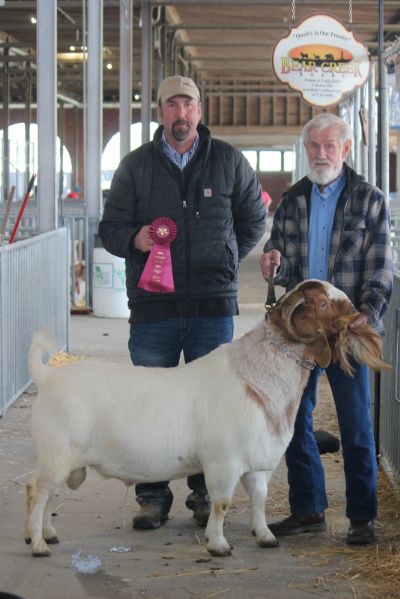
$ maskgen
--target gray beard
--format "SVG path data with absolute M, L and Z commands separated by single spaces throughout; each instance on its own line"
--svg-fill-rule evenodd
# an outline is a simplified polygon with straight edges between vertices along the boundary
M 188 136 L 190 132 L 190 128 L 188 128 L 184 130 L 180 129 L 175 129 L 175 123 L 172 127 L 172 134 L 173 138 L 177 141 L 184 141 Z M 179 123 L 179 125 L 183 124 L 184 123 Z
M 342 165 L 335 168 L 330 166 L 319 168 L 321 169 L 311 168 L 310 166 L 310 171 L 308 177 L 312 182 L 318 185 L 327 185 L 332 182 L 339 177 L 342 170 Z

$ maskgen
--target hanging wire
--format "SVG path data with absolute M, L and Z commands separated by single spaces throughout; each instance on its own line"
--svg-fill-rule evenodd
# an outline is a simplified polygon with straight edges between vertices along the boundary
M 292 24 L 296 23 L 295 22 L 295 0 L 292 0 L 291 6 L 292 12 Z
M 352 8 L 352 0 L 349 0 L 349 27 L 351 30 L 352 26 L 353 17 Z

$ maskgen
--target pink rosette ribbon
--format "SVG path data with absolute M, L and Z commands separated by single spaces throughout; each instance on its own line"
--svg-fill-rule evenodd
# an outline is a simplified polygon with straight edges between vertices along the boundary
M 149 231 L 150 236 L 154 243 L 137 286 L 148 291 L 162 293 L 170 293 L 174 292 L 174 286 L 170 245 L 176 237 L 177 229 L 175 222 L 167 217 L 161 217 L 154 220 L 150 225 Z

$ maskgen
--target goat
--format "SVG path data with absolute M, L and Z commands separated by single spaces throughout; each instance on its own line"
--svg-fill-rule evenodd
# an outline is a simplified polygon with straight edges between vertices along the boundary
M 231 549 L 223 534 L 224 518 L 238 481 L 242 482 L 250 498 L 250 524 L 257 543 L 262 547 L 274 547 L 278 543 L 265 522 L 265 504 L 268 482 L 290 442 L 301 396 L 315 362 L 324 368 L 335 359 L 350 376 L 351 370 L 349 356 L 376 369 L 387 367 L 380 359 L 381 343 L 379 336 L 369 324 L 353 329 L 349 325 L 359 315 L 343 292 L 324 282 L 309 279 L 278 300 L 264 321 L 242 337 L 183 367 L 171 369 L 136 367 L 90 359 L 54 369 L 42 362 L 42 353 L 50 349 L 42 332 L 34 336 L 29 356 L 31 373 L 40 390 L 32 414 L 33 443 L 36 455 L 36 472 L 27 485 L 26 542 L 31 543 L 33 556 L 50 555 L 48 544 L 59 542 L 51 520 L 49 500 L 64 483 L 74 490 L 84 481 L 87 467 L 93 467 L 104 476 L 120 479 L 126 484 L 176 479 L 204 471 L 211 502 L 211 511 L 205 534 L 208 552 L 216 556 L 230 556 Z

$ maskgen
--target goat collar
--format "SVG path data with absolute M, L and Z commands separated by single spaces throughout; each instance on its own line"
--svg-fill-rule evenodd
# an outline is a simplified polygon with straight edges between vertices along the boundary
M 282 353 L 286 354 L 289 358 L 294 360 L 297 364 L 310 370 L 314 369 L 316 364 L 312 361 L 305 358 L 279 339 L 273 336 L 272 331 L 266 331 L 269 342 L 273 345 L 278 346 L 278 348 Z

